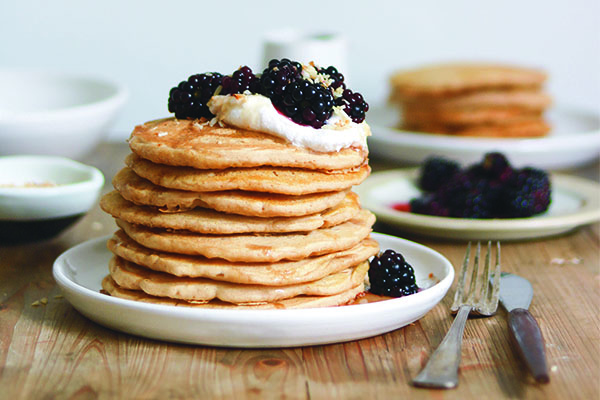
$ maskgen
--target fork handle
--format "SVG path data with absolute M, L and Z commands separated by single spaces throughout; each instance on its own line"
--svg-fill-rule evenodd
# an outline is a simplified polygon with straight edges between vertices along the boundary
M 458 369 L 460 362 L 462 341 L 465 325 L 472 307 L 464 305 L 460 307 L 456 316 L 449 330 L 440 345 L 431 356 L 425 367 L 413 381 L 414 385 L 420 387 L 449 389 L 458 386 Z
M 536 381 L 542 383 L 546 383 L 550 380 L 548 372 L 543 339 L 539 326 L 528 310 L 521 308 L 517 308 L 510 311 L 508 317 L 508 321 L 511 335 L 517 344 L 520 353 Z

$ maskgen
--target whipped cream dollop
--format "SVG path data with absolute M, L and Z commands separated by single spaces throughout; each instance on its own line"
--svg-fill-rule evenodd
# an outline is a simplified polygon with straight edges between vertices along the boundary
M 214 95 L 207 104 L 211 112 L 216 116 L 217 120 L 239 128 L 267 133 L 287 140 L 295 146 L 303 147 L 322 152 L 333 152 L 350 147 L 356 147 L 367 148 L 366 138 L 371 134 L 369 126 L 366 122 L 354 123 L 340 107 L 335 107 L 332 115 L 320 129 L 297 124 L 279 112 L 273 105 L 270 99 L 260 94 L 236 94 L 232 95 Z

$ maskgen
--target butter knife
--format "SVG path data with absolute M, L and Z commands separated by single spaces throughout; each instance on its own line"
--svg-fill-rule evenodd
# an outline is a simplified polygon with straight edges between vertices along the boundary
M 528 280 L 513 274 L 503 272 L 501 275 L 500 292 L 499 297 L 501 303 L 508 312 L 508 322 L 510 334 L 516 343 L 520 354 L 536 381 L 542 383 L 546 383 L 550 380 L 547 366 L 544 342 L 539 326 L 534 318 L 528 310 L 533 296 L 533 288 Z

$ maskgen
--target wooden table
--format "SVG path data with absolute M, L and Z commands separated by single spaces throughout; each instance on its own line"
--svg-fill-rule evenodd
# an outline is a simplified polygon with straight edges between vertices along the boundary
M 359 399 L 363 400 L 413 398 L 454 399 L 510 398 L 573 399 L 598 399 L 600 395 L 600 323 L 598 312 L 600 304 L 599 224 L 592 224 L 567 235 L 541 240 L 503 244 L 503 269 L 528 278 L 536 291 L 530 311 L 540 324 L 546 343 L 552 382 L 546 385 L 535 384 L 509 343 L 504 309 L 491 318 L 469 320 L 465 330 L 459 388 L 445 391 L 413 388 L 410 383 L 440 342 L 453 320 L 448 311 L 451 295 L 447 297 L 420 321 L 398 330 L 369 339 L 332 345 L 285 349 L 231 349 L 173 344 L 141 338 L 109 330 L 83 317 L 61 295 L 51 275 L 52 263 L 59 254 L 77 243 L 115 231 L 113 219 L 96 208 L 58 238 L 40 243 L 0 247 L 0 399 L 93 399 L 97 398 L 220 399 Z M 125 145 L 103 144 L 86 162 L 102 168 L 108 182 L 121 166 L 128 149 Z M 411 236 L 390 227 L 377 225 L 375 229 L 418 241 L 442 253 L 456 266 L 462 261 L 465 244 Z M 598 164 L 577 172 L 598 179 Z M 392 166 L 373 161 L 376 170 Z M 33 305 L 42 299 L 47 299 L 47 304 Z M 103 192 L 111 190 L 108 183 Z

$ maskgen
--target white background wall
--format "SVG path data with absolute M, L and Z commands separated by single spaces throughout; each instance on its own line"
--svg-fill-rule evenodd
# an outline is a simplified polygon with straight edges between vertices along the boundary
M 178 0 L 164 1 L 86 0 L 0 0 L 0 67 L 37 67 L 103 76 L 125 84 L 130 89 L 130 100 L 111 130 L 111 139 L 125 139 L 135 124 L 167 115 L 167 99 L 169 89 L 193 73 L 212 71 L 230 73 L 244 63 L 257 70 L 261 60 L 263 35 L 266 31 L 288 27 L 316 31 L 341 32 L 349 38 L 349 74 L 352 88 L 362 93 L 371 104 L 383 103 L 388 92 L 386 79 L 393 70 L 435 61 L 464 60 L 500 61 L 544 68 L 551 75 L 547 87 L 559 103 L 600 111 L 600 0 L 506 0 L 500 1 L 472 0 L 420 0 L 410 1 L 353 0 L 339 1 L 307 0 L 294 2 L 226 0 L 206 1 Z

